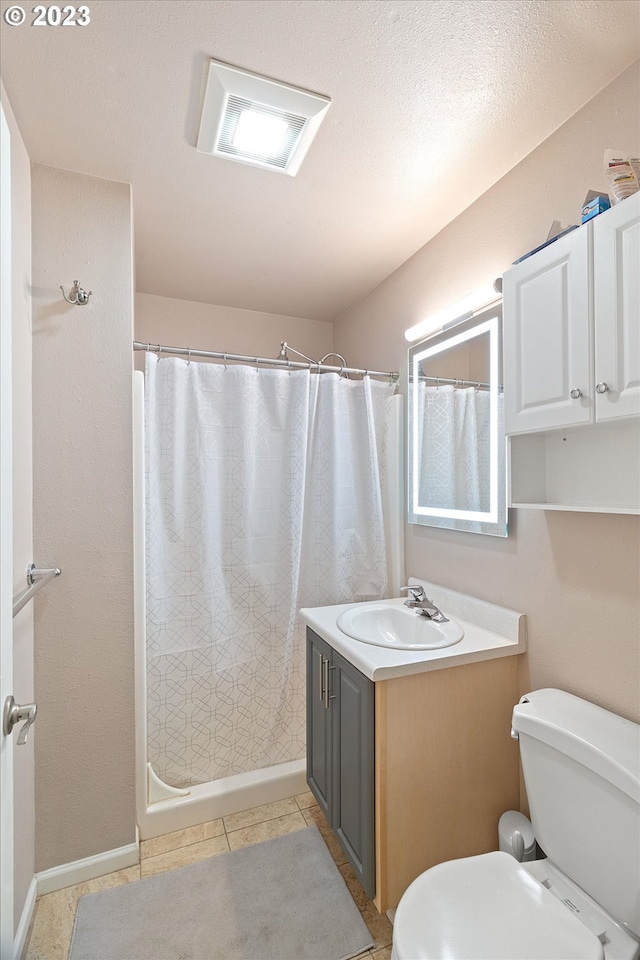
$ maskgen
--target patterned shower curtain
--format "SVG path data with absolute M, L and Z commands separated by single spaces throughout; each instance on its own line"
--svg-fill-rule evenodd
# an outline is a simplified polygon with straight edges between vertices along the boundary
M 305 632 L 297 614 L 300 607 L 379 598 L 386 596 L 386 564 L 381 492 L 386 430 L 392 385 L 366 378 L 355 382 L 332 375 L 189 362 L 147 356 L 145 377 L 147 661 L 149 760 L 163 781 L 176 786 L 191 785 L 300 758 L 305 753 Z

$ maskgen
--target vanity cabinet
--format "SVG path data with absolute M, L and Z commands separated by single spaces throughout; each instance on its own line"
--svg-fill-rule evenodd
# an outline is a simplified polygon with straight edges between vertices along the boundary
M 510 736 L 512 707 L 518 700 L 518 657 L 506 656 L 372 682 L 310 628 L 307 632 L 307 778 L 310 787 L 363 886 L 381 913 L 396 905 L 409 884 L 423 871 L 442 861 L 496 850 L 498 818 L 506 809 L 519 809 L 518 747 Z
M 310 788 L 366 892 L 372 897 L 375 891 L 374 776 L 374 684 L 309 628 L 307 634 L 307 777 Z
M 504 276 L 504 385 L 506 434 L 511 437 L 511 505 L 607 512 L 638 512 L 640 383 L 640 288 L 637 275 L 640 262 L 640 195 L 634 195 L 510 269 Z

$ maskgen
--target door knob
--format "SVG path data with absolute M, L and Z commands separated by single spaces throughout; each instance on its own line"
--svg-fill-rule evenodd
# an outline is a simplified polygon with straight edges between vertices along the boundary
M 599 394 L 604 394 L 608 392 L 609 388 L 607 382 L 601 382 L 596 385 L 596 392 Z
M 18 745 L 24 745 L 27 741 L 29 729 L 35 720 L 37 712 L 37 705 L 34 703 L 23 705 L 16 704 L 14 697 L 11 695 L 6 698 L 3 713 L 3 732 L 5 736 L 10 735 L 15 725 L 23 721 L 26 721 L 20 731 L 17 742 Z
M 570 395 L 572 399 L 579 399 L 582 395 L 582 391 L 578 388 L 574 388 L 570 391 Z

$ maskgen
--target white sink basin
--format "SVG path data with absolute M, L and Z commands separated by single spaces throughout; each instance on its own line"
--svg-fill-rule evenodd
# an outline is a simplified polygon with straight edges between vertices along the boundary
M 454 621 L 439 623 L 419 614 L 405 606 L 400 598 L 383 603 L 357 604 L 340 614 L 336 622 L 339 629 L 349 637 L 367 643 L 392 649 L 409 650 L 419 650 L 445 647 L 454 645 L 464 637 L 464 630 Z

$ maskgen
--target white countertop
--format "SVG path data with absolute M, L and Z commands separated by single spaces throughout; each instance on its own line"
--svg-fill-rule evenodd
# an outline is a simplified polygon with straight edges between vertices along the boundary
M 378 681 L 500 657 L 523 653 L 526 649 L 526 615 L 467 596 L 417 578 L 410 578 L 409 583 L 422 585 L 427 594 L 446 615 L 460 624 L 464 631 L 464 638 L 453 646 L 419 651 L 396 650 L 363 642 L 350 638 L 337 627 L 336 620 L 340 614 L 354 605 L 347 604 L 301 609 L 300 614 L 304 622 L 355 667 L 371 680 Z M 373 601 L 384 605 L 388 600 Z

